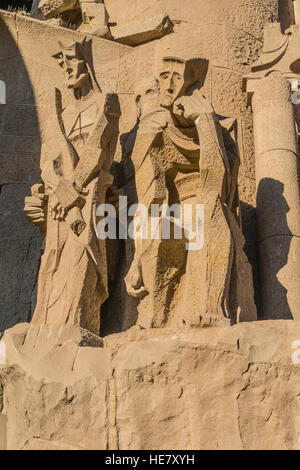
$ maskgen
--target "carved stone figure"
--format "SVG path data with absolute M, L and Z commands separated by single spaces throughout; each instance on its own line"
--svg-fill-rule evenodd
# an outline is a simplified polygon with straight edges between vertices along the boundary
M 187 449 L 188 462 L 196 449 L 289 450 L 300 449 L 300 176 L 299 169 L 300 111 L 300 0 L 12 0 L 7 12 L 0 5 L 0 110 L 0 450 L 104 450 L 106 464 L 139 464 L 137 450 Z M 158 459 L 157 464 L 183 462 L 175 457 Z M 15 5 L 33 5 L 31 17 Z M 255 303 L 250 263 L 253 269 Z
M 99 37 L 110 37 L 109 30 L 107 24 L 107 16 L 103 0 L 35 0 L 32 6 L 31 15 L 39 19 L 42 18 L 60 26 L 71 27 L 79 30 L 83 32 L 95 35 Z
M 180 204 L 183 213 L 185 205 L 190 204 L 195 222 L 197 205 L 204 205 L 204 246 L 191 250 L 185 249 L 190 235 L 185 232 L 180 241 L 173 236 L 170 240 L 161 239 L 136 239 L 136 250 L 134 259 L 125 280 L 129 294 L 141 299 L 139 307 L 139 324 L 145 327 L 159 327 L 171 325 L 192 325 L 232 323 L 257 319 L 254 301 L 251 267 L 243 250 L 244 240 L 240 224 L 237 182 L 239 159 L 236 148 L 230 150 L 230 133 L 234 130 L 234 121 L 226 119 L 222 127 L 211 105 L 200 92 L 206 76 L 207 61 L 200 58 L 185 59 L 174 57 L 165 57 L 158 81 L 152 79 L 143 83 L 143 91 L 136 94 L 140 115 L 136 138 L 133 145 L 128 144 L 124 152 L 130 154 L 135 171 L 135 181 L 138 202 L 146 206 L 149 212 L 149 221 L 151 226 L 151 205 L 156 204 Z M 223 139 L 229 142 L 227 150 Z M 160 224 L 164 224 L 164 218 L 160 217 Z M 173 217 L 173 229 L 177 222 Z
M 43 255 L 39 274 L 37 303 L 33 319 L 33 323 L 67 323 L 76 324 L 99 335 L 100 317 L 100 307 L 107 297 L 106 242 L 98 240 L 96 233 L 96 205 L 105 202 L 106 192 L 113 180 L 109 171 L 113 160 L 118 134 L 118 119 L 120 112 L 117 96 L 112 94 L 102 95 L 88 60 L 91 43 L 84 39 L 82 43 L 76 43 L 69 47 L 64 47 L 54 56 L 66 75 L 67 87 L 63 95 L 57 88 L 53 97 L 53 111 L 49 121 L 47 138 L 42 150 L 41 165 L 44 188 L 33 188 L 32 197 L 27 199 L 25 210 L 32 221 L 41 225 L 46 217 L 46 227 L 45 250 Z M 47 211 L 43 209 L 47 199 Z

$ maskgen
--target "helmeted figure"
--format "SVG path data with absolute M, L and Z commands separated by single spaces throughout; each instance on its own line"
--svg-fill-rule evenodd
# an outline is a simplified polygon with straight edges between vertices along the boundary
M 118 134 L 118 121 L 120 110 L 117 96 L 113 94 L 102 94 L 89 63 L 89 57 L 91 42 L 84 41 L 66 48 L 61 44 L 61 51 L 54 56 L 66 74 L 67 88 L 63 93 L 56 88 L 53 98 L 53 111 L 48 124 L 46 140 L 42 150 L 41 163 L 43 186 L 33 188 L 32 197 L 27 199 L 25 209 L 32 221 L 42 225 L 44 212 L 45 216 L 45 247 L 39 274 L 37 303 L 32 322 L 52 324 L 59 323 L 76 324 L 99 335 L 100 321 L 100 308 L 108 295 L 105 241 L 98 240 L 96 230 L 96 207 L 105 201 L 107 191 L 113 179 L 109 171 L 113 160 Z M 40 218 L 35 215 L 40 200 L 41 205 Z

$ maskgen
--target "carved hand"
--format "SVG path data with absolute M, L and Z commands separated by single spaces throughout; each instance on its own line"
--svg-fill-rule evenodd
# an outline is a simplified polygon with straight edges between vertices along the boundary
M 128 294 L 133 297 L 138 298 L 142 298 L 148 294 L 148 292 L 144 286 L 141 268 L 139 261 L 134 259 L 130 268 L 125 278 L 125 282 Z
M 60 178 L 58 183 L 54 191 L 56 197 L 59 203 L 65 210 L 69 210 L 72 207 L 76 205 L 81 206 L 84 201 L 82 196 L 76 188 L 72 181 L 68 180 L 64 178 Z
M 139 132 L 144 134 L 151 133 L 158 133 L 167 126 L 167 121 L 168 113 L 166 109 L 162 108 L 157 108 L 145 115 L 142 115 L 140 121 Z
M 75 235 L 79 236 L 84 231 L 86 224 L 82 216 L 81 209 L 85 205 L 85 200 L 83 197 L 83 193 L 79 191 L 72 182 L 63 178 L 60 178 L 59 182 L 49 202 L 50 213 L 52 218 L 55 220 L 61 221 L 65 220 Z
M 198 117 L 202 114 L 213 114 L 214 112 L 213 107 L 205 97 L 201 94 L 200 90 L 195 90 L 191 96 L 184 96 L 175 101 L 173 110 L 174 114 L 176 114 L 187 119 L 191 120 L 196 121 Z
M 53 195 L 50 200 L 49 203 L 50 214 L 53 219 L 56 220 L 64 220 L 67 212 L 62 206 L 55 195 Z
M 24 210 L 28 219 L 35 225 L 40 226 L 45 223 L 45 211 L 46 197 L 44 191 L 44 186 L 40 184 L 32 185 L 31 192 L 32 195 L 25 198 L 25 205 Z

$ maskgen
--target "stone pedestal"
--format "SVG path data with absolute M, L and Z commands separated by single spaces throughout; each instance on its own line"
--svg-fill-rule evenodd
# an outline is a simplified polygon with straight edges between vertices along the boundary
M 146 449 L 169 450 L 183 449 L 187 450 L 202 449 L 220 450 L 233 449 L 245 450 L 264 449 L 269 450 L 300 449 L 300 411 L 299 407 L 300 363 L 300 322 L 280 321 L 243 323 L 229 328 L 133 330 L 106 338 L 103 345 L 93 336 L 78 328 L 67 328 L 21 324 L 6 332 L 3 338 L 7 345 L 7 366 L 0 366 L 0 383 L 3 389 L 3 399 L 0 392 L 0 408 L 7 419 L 7 449 L 57 450 L 64 449 L 125 450 L 129 451 Z M 2 431 L 0 419 L 0 437 Z

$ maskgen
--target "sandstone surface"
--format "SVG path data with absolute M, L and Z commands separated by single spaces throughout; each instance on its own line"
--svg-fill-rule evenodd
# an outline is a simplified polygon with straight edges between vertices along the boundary
M 290 321 L 264 321 L 224 328 L 143 330 L 134 328 L 125 333 L 108 336 L 102 343 L 92 335 L 75 327 L 41 326 L 22 324 L 6 331 L 3 338 L 7 348 L 7 364 L 0 367 L 0 442 L 7 441 L 7 449 L 115 449 L 125 450 L 158 449 L 300 449 L 300 352 L 293 348 L 294 342 L 300 339 L 300 323 Z

